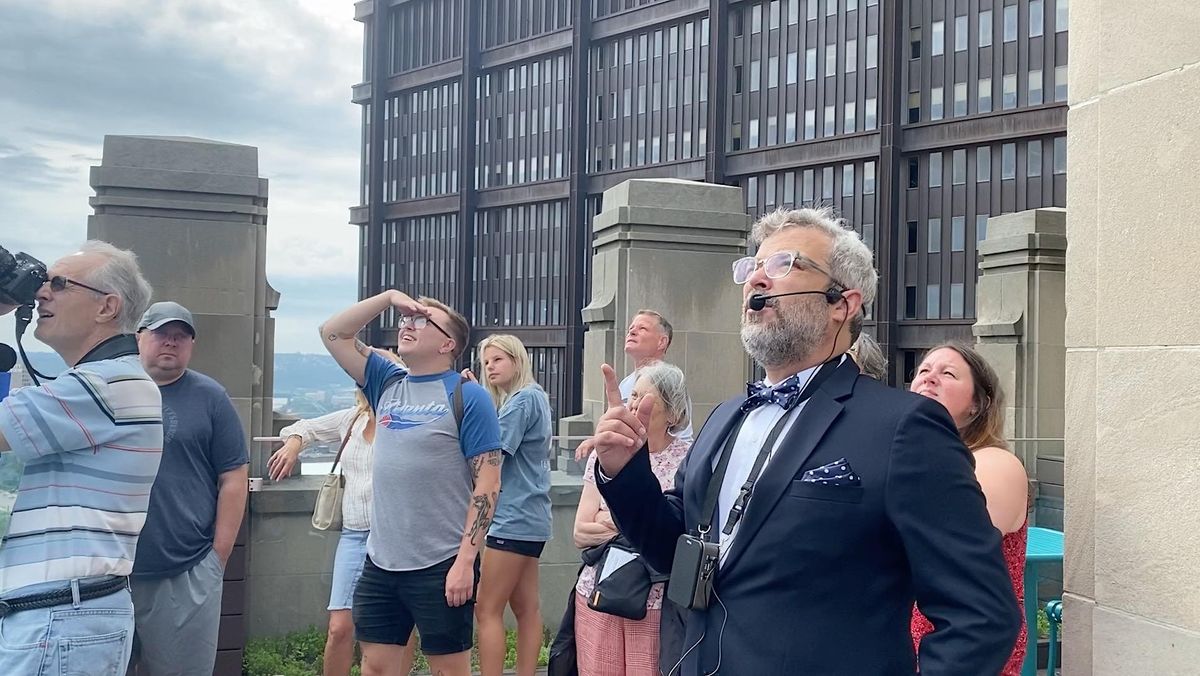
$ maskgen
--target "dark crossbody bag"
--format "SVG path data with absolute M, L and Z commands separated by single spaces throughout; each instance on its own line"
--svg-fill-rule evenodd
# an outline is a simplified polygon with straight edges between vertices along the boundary
M 587 601 L 589 609 L 632 620 L 640 620 L 645 618 L 647 611 L 646 605 L 652 585 L 658 582 L 665 582 L 670 576 L 661 574 L 651 568 L 624 536 L 619 535 L 602 546 L 602 551 L 594 552 L 597 548 L 593 548 L 584 552 L 584 563 L 595 564 L 597 571 L 597 582 Z M 622 565 L 602 580 L 598 579 L 610 556 L 631 556 L 632 560 Z

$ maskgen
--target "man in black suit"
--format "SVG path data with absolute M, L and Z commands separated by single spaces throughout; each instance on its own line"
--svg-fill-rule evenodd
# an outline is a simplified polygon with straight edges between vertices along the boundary
M 706 540 L 719 543 L 720 558 L 708 609 L 689 612 L 684 656 L 678 665 L 661 665 L 662 672 L 694 676 L 705 674 L 873 675 L 913 674 L 918 666 L 909 629 L 914 601 L 937 629 L 922 640 L 919 661 L 922 676 L 981 676 L 997 674 L 1010 654 L 1020 627 L 1020 615 L 1001 553 L 999 532 L 991 525 L 970 457 L 948 413 L 935 401 L 890 388 L 862 375 L 845 353 L 851 343 L 847 322 L 873 300 L 877 279 L 867 247 L 823 209 L 768 214 L 752 232 L 758 255 L 734 263 L 734 281 L 743 285 L 742 339 L 748 353 L 766 369 L 766 381 L 721 404 L 707 420 L 669 494 L 661 493 L 644 448 L 644 430 L 654 403 L 644 398 L 636 412 L 622 406 L 612 368 L 604 366 L 609 408 L 597 425 L 598 485 L 621 531 L 634 542 L 654 569 L 670 570 L 678 536 L 698 534 L 710 478 L 718 477 Z

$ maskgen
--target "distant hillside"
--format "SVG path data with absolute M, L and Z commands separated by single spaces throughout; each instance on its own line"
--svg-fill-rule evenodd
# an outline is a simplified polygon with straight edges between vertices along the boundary
M 274 397 L 290 398 L 299 392 L 326 391 L 331 393 L 347 391 L 353 389 L 353 383 L 331 357 L 326 355 L 295 353 L 279 353 L 275 355 L 274 372 Z M 38 370 L 49 375 L 55 375 L 65 369 L 65 365 L 56 354 L 47 352 L 29 353 L 30 360 Z
M 324 390 L 333 392 L 353 389 L 354 385 L 351 379 L 329 355 L 294 353 L 276 353 L 274 364 L 274 397 L 287 397 L 298 391 L 307 390 Z

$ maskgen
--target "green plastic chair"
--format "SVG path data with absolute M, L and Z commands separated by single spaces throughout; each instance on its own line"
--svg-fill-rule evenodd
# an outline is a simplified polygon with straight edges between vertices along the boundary
M 1062 601 L 1059 599 L 1048 602 L 1045 608 L 1049 623 L 1048 641 L 1047 676 L 1055 676 L 1059 650 L 1058 636 L 1059 630 L 1062 620 Z

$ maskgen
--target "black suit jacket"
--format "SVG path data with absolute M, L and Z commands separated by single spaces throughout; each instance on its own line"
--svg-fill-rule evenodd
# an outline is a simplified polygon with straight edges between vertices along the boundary
M 1000 534 L 991 524 L 970 456 L 944 407 L 931 399 L 887 387 L 864 376 L 848 358 L 809 400 L 762 473 L 729 552 L 718 573 L 708 611 L 688 613 L 685 649 L 698 643 L 675 673 L 696 676 L 717 670 L 723 674 L 853 675 L 914 674 L 916 667 L 909 627 L 914 600 L 936 628 L 920 645 L 921 676 L 978 676 L 998 674 L 1011 652 L 1022 620 L 1000 549 Z M 714 461 L 738 417 L 742 396 L 723 402 L 708 419 L 678 473 L 673 490 L 662 494 L 644 449 L 613 479 L 597 483 L 620 528 L 656 569 L 669 571 L 677 538 L 686 531 L 694 534 Z M 822 485 L 800 481 L 804 471 L 844 458 L 861 478 L 861 487 Z M 713 518 L 716 531 L 725 514 Z

